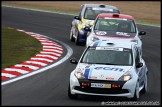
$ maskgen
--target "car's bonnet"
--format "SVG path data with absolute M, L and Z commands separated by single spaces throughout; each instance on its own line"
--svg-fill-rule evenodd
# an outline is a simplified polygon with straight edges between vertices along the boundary
M 104 80 L 117 80 L 125 73 L 129 70 L 130 70 L 132 66 L 123 66 L 109 65 L 93 64 L 88 64 L 80 63 L 78 67 L 80 68 L 83 73 L 85 77 L 85 78 L 89 79 Z

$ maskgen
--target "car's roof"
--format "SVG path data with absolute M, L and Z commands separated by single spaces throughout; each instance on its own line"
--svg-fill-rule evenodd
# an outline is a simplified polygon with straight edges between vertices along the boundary
M 86 6 L 87 7 L 91 7 L 102 8 L 104 5 L 105 7 L 106 8 L 119 10 L 117 7 L 111 5 L 99 4 L 82 4 Z
M 131 49 L 133 45 L 134 47 L 135 43 L 133 42 L 129 42 L 117 40 L 98 40 L 100 41 L 96 41 L 91 44 L 90 47 L 105 47 L 118 48 L 118 47 L 122 48 L 126 48 Z
M 130 15 L 123 14 L 113 13 L 102 13 L 98 15 L 97 18 L 122 18 L 123 19 L 134 20 L 134 17 Z

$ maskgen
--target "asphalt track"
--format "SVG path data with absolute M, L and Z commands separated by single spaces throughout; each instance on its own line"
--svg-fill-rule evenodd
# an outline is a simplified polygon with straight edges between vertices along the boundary
M 68 60 L 56 67 L 46 70 L 46 71 L 29 77 L 12 83 L 1 86 L 1 98 L 2 105 L 44 105 L 42 106 L 49 105 L 55 106 L 59 105 L 63 105 L 68 106 L 73 105 L 78 106 L 91 105 L 95 105 L 100 106 L 102 101 L 126 101 L 129 99 L 109 97 L 80 96 L 79 99 L 73 100 L 69 99 L 67 94 L 70 72 L 74 69 L 76 65 L 71 64 Z M 67 15 L 62 15 L 51 13 L 39 12 L 27 10 L 18 9 L 3 7 L 1 7 L 2 11 L 1 21 L 1 25 L 15 28 L 37 33 L 50 37 L 63 42 L 68 45 L 73 49 L 73 55 L 70 57 L 75 57 L 79 59 L 82 53 L 85 48 L 84 46 L 77 46 L 69 40 L 70 27 L 73 16 Z M 144 30 L 148 34 L 143 36 L 143 57 L 148 67 L 149 73 L 149 82 L 148 87 L 149 91 L 145 94 L 140 94 L 140 98 L 139 101 L 152 101 L 156 102 L 156 101 L 161 103 L 161 45 L 160 43 L 161 41 L 160 35 L 161 35 L 160 31 L 161 27 L 155 27 L 140 25 L 138 25 L 139 31 Z

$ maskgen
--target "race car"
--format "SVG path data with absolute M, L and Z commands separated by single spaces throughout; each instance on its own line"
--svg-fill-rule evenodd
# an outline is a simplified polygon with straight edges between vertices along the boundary
M 89 46 L 86 48 L 78 62 L 76 58 L 72 58 L 71 57 L 70 62 L 74 64 L 77 64 L 76 68 L 71 72 L 70 77 L 70 81 L 68 91 L 68 97 L 72 99 L 76 99 L 78 95 L 90 95 L 107 96 L 126 97 L 131 99 L 132 100 L 136 100 L 139 98 L 140 92 L 143 93 L 147 92 L 147 88 L 148 70 L 146 65 L 145 62 L 140 54 L 138 47 L 135 43 L 128 42 L 124 42 L 119 40 L 112 40 L 108 41 L 98 41 L 94 42 Z
M 137 27 L 135 21 L 134 17 L 133 17 L 129 15 L 121 14 L 112 13 L 106 14 L 108 13 L 102 13 L 104 14 L 99 14 L 96 19 L 95 22 L 95 23 L 91 30 L 89 27 L 83 28 L 87 31 L 89 31 L 86 43 L 86 46 L 88 46 L 93 42 L 97 40 L 110 40 L 112 39 L 119 40 L 127 42 L 133 42 L 137 43 L 138 47 L 141 51 L 141 55 L 142 53 L 142 39 L 141 35 L 145 35 L 147 33 L 144 31 L 139 32 Z
M 87 34 L 87 31 L 84 30 L 84 27 L 87 26 L 92 26 L 97 15 L 101 13 L 120 13 L 119 9 L 117 7 L 109 5 L 99 4 L 84 4 L 82 5 L 81 6 L 81 10 L 79 16 L 74 16 L 74 18 L 71 25 L 70 38 L 71 41 L 75 41 L 76 46 L 77 45 L 84 44 L 86 43 Z

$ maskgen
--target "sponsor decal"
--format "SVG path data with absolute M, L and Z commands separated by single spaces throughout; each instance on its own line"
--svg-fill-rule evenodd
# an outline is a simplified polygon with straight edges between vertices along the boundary
M 131 36 L 127 34 L 129 33 L 120 32 L 116 32 L 116 35 L 120 35 L 127 36 Z
M 105 11 L 113 12 L 113 9 L 109 9 L 105 8 L 106 9 L 102 8 L 92 8 L 92 10 L 96 10 Z
M 104 17 L 104 19 L 111 19 L 118 20 L 122 20 L 127 21 L 129 19 L 123 18 L 114 18 L 108 17 Z
M 110 50 L 119 51 L 123 51 L 123 48 L 115 48 L 103 47 L 96 47 L 96 50 Z
M 111 77 L 107 77 L 106 80 L 113 80 L 115 79 Z
M 99 31 L 95 33 L 98 35 L 106 35 L 108 33 L 104 31 Z
M 93 79 L 97 79 L 97 76 L 91 76 L 88 78 Z
M 100 70 L 106 70 L 115 71 L 119 71 L 120 72 L 124 70 L 121 68 L 108 67 L 96 67 L 93 69 Z

